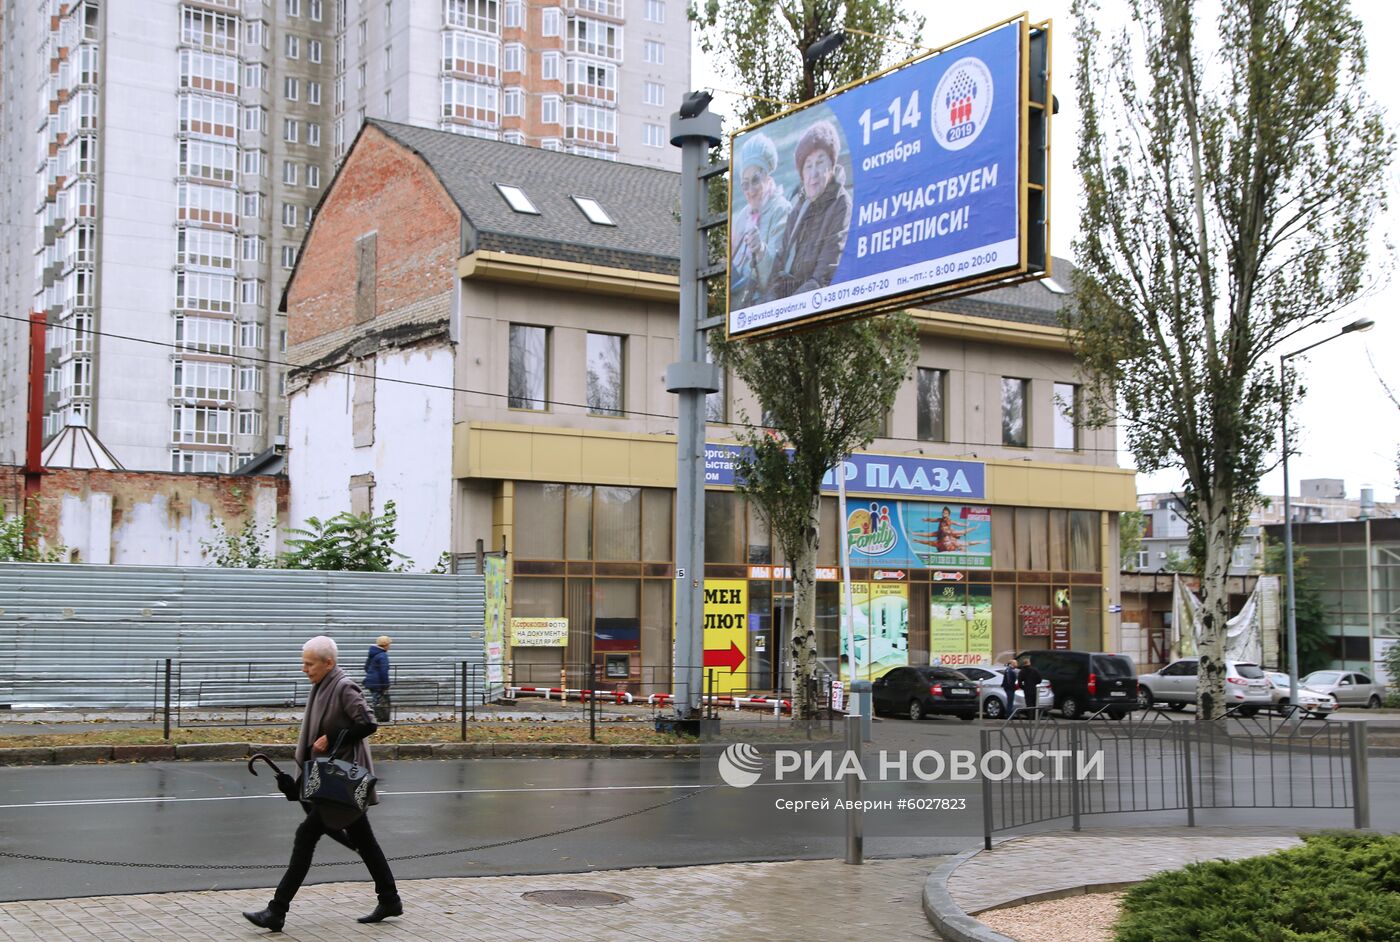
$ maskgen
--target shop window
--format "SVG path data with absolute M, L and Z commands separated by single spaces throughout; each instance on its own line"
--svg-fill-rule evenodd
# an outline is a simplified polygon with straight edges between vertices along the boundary
M 514 490 L 515 555 L 521 558 L 564 559 L 564 502 L 565 486 L 561 484 L 518 482 Z
M 595 488 L 594 539 L 593 558 L 597 560 L 638 560 L 640 556 L 640 541 L 642 498 L 640 489 L 635 488 L 599 486 Z
M 1007 446 L 1026 447 L 1029 439 L 1028 428 L 1027 404 L 1030 381 L 1025 379 L 1002 377 L 1002 443 Z
M 1073 650 L 1102 650 L 1102 604 L 1099 600 L 1103 593 L 1101 588 L 1078 587 L 1070 589 L 1070 604 L 1071 630 L 1070 645 Z
M 1063 572 L 1069 569 L 1069 535 L 1068 512 L 1064 510 L 1057 510 L 1051 509 L 1049 513 L 1049 566 L 1051 570 Z
M 646 561 L 669 561 L 673 559 L 674 548 L 672 532 L 672 491 L 663 489 L 649 488 L 642 491 L 642 558 Z
M 1099 513 L 1095 511 L 1070 511 L 1070 567 L 1072 571 L 1089 572 L 1096 572 L 1100 570 Z
M 673 587 L 669 581 L 649 580 L 642 583 L 641 650 L 641 695 L 671 691 L 672 622 L 672 603 Z
M 565 558 L 572 560 L 587 560 L 591 558 L 593 517 L 592 519 L 593 489 L 591 485 L 567 485 L 565 500 Z
M 772 562 L 771 536 L 768 522 L 760 511 L 756 502 L 745 500 L 747 519 L 747 549 L 745 561 L 750 564 L 768 564 Z
M 707 491 L 705 495 L 705 525 L 704 556 L 706 563 L 739 563 L 743 561 L 743 547 L 744 531 L 741 498 L 733 492 Z
M 1049 569 L 1048 528 L 1048 515 L 1046 510 L 1038 508 L 1014 508 L 1016 551 L 1015 563 L 1018 570 L 1044 571 Z
M 538 578 L 516 577 L 512 589 L 512 617 L 564 617 L 564 580 L 559 578 Z M 512 680 L 517 684 L 554 686 L 558 684 L 565 649 L 556 647 L 511 647 Z

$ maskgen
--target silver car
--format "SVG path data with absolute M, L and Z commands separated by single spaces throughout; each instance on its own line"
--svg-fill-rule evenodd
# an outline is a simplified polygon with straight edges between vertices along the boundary
M 1005 668 L 1000 666 L 991 668 L 979 667 L 958 667 L 959 672 L 980 684 L 983 715 L 988 719 L 1002 719 L 1008 715 L 1005 689 L 1002 684 Z M 1037 712 L 1048 710 L 1053 706 L 1054 699 L 1053 691 L 1049 681 L 1042 679 L 1037 686 Z M 1025 700 L 1023 691 L 1019 688 L 1014 691 L 1014 705 L 1017 710 L 1025 710 Z
M 1337 701 L 1330 695 L 1305 686 L 1300 679 L 1298 690 L 1298 703 L 1305 714 L 1324 718 L 1337 708 Z M 1285 715 L 1290 711 L 1288 707 L 1290 698 L 1290 679 L 1287 673 L 1267 671 L 1266 676 L 1270 682 L 1275 712 Z
M 1336 670 L 1324 670 L 1313 672 L 1300 679 L 1300 683 L 1318 691 L 1329 694 L 1335 698 L 1339 706 L 1356 706 L 1374 709 L 1382 706 L 1385 693 L 1384 685 L 1376 683 L 1367 675 L 1355 672 Z
M 1180 710 L 1188 703 L 1196 703 L 1199 657 L 1180 658 L 1156 672 L 1138 676 L 1140 702 L 1149 707 L 1158 702 L 1165 702 L 1169 709 Z M 1227 708 L 1242 716 L 1251 716 L 1263 709 L 1271 709 L 1273 702 L 1270 685 L 1263 672 L 1256 664 L 1226 660 L 1225 699 Z

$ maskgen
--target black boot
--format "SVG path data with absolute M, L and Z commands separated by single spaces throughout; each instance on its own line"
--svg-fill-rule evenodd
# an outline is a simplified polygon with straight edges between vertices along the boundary
M 372 923 L 377 923 L 387 918 L 403 915 L 403 907 L 400 899 L 391 903 L 379 902 L 373 912 L 357 919 L 357 922 L 365 924 Z
M 243 913 L 244 917 L 255 926 L 275 932 L 280 932 L 284 926 L 286 911 L 270 906 L 260 911 L 248 911 Z

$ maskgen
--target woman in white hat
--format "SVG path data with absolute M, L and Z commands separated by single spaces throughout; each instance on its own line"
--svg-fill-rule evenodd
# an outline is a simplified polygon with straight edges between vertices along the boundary
M 769 299 L 768 285 L 780 241 L 788 219 L 790 204 L 772 177 L 777 165 L 777 151 L 771 139 L 760 131 L 748 136 L 740 148 L 738 181 L 745 200 L 734 212 L 730 226 L 732 256 L 731 275 L 732 307 L 741 308 Z

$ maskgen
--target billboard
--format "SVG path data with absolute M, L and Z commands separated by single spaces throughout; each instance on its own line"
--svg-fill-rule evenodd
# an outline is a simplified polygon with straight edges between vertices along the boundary
M 1028 119 L 1030 25 L 1024 16 L 951 47 L 741 131 L 731 139 L 728 336 L 757 335 L 826 319 L 883 309 L 1027 272 L 1028 171 L 1023 155 Z M 1037 185 L 1037 206 L 1044 191 Z
M 976 505 L 959 505 L 905 501 L 856 499 L 848 502 L 846 528 L 850 559 L 852 566 L 946 569 L 989 569 L 992 565 L 992 541 L 991 507 Z

